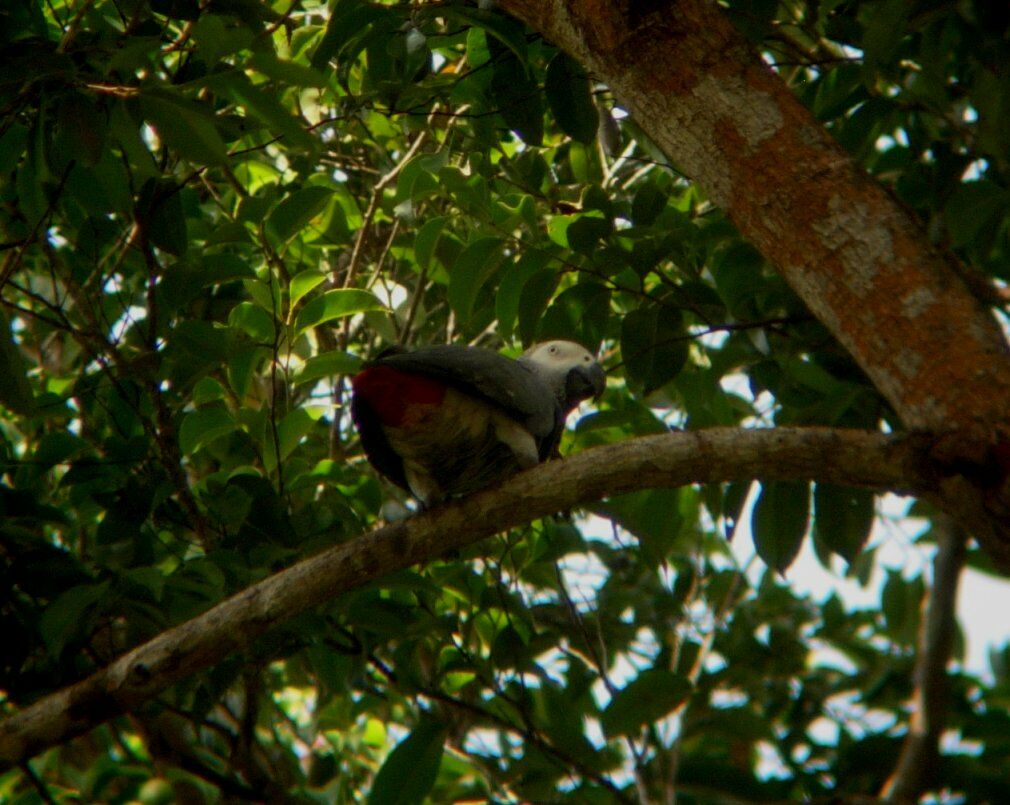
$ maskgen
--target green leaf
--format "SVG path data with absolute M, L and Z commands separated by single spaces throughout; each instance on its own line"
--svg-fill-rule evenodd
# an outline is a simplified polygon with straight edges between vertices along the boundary
M 245 75 L 240 73 L 231 72 L 220 78 L 215 78 L 215 82 L 237 103 L 243 106 L 266 126 L 271 131 L 282 136 L 284 146 L 311 152 L 315 151 L 317 144 L 315 139 L 305 128 L 304 122 L 290 113 L 275 96 L 253 85 Z
M 342 49 L 355 38 L 365 33 L 376 22 L 386 17 L 388 10 L 372 5 L 359 3 L 352 0 L 343 0 L 333 5 L 324 35 L 311 58 L 311 67 L 317 70 L 324 70 L 331 59 L 339 55 Z
M 456 5 L 446 5 L 440 10 L 449 19 L 455 18 L 462 23 L 474 26 L 483 30 L 509 49 L 516 59 L 526 65 L 528 48 L 524 28 L 511 18 L 497 11 Z
M 467 245 L 451 267 L 447 296 L 450 304 L 463 324 L 469 321 L 476 296 L 485 281 L 497 266 L 501 260 L 502 239 L 494 237 L 483 237 Z
M 296 86 L 309 87 L 323 87 L 326 81 L 324 76 L 317 70 L 292 61 L 279 59 L 273 51 L 258 51 L 251 56 L 247 63 L 249 67 L 273 79 Z
M 498 111 L 508 128 L 516 132 L 526 144 L 540 146 L 543 140 L 544 128 L 542 98 L 540 89 L 531 78 L 518 58 L 510 53 L 492 62 L 493 70 L 491 84 L 491 92 Z
M 597 512 L 615 521 L 639 539 L 644 556 L 652 567 L 658 567 L 668 560 L 685 523 L 680 513 L 680 489 L 654 489 L 630 493 L 611 498 L 596 508 Z
M 203 446 L 220 437 L 228 434 L 236 430 L 238 426 L 228 410 L 221 407 L 207 407 L 188 413 L 183 420 L 179 430 L 179 443 L 181 452 L 185 455 L 190 455 Z
M 604 338 L 610 316 L 610 305 L 611 293 L 609 288 L 597 282 L 581 282 L 563 291 L 556 297 L 543 316 L 537 335 L 538 340 L 547 340 L 551 338 L 558 338 L 574 340 L 595 351 Z
M 550 268 L 537 271 L 525 284 L 521 290 L 518 315 L 517 327 L 521 340 L 527 344 L 532 342 L 539 327 L 545 309 L 559 282 L 559 273 Z
M 71 92 L 62 96 L 59 103 L 54 134 L 54 150 L 61 154 L 64 165 L 72 159 L 84 165 L 93 167 L 98 164 L 102 157 L 107 131 L 107 123 L 104 115 L 100 114 L 94 102 L 87 96 L 78 92 Z
M 808 525 L 810 502 L 810 483 L 773 481 L 763 484 L 752 514 L 751 523 L 756 552 L 765 563 L 780 573 L 784 573 L 798 555 Z
M 871 75 L 884 64 L 890 61 L 895 55 L 902 40 L 908 31 L 908 20 L 910 7 L 907 0 L 885 0 L 866 7 L 866 27 L 862 42 L 865 62 L 865 71 Z
M 321 272 L 312 269 L 303 271 L 293 277 L 289 286 L 289 304 L 291 309 L 295 308 L 303 297 L 325 281 L 327 279 L 326 275 Z
M 628 379 L 646 395 L 658 389 L 675 378 L 684 366 L 688 357 L 690 338 L 684 327 L 682 315 L 678 309 L 655 305 L 633 310 L 623 317 L 621 324 L 621 351 Z
M 635 734 L 643 725 L 655 723 L 673 711 L 691 695 L 692 685 L 684 676 L 668 670 L 654 668 L 642 672 L 633 681 L 617 692 L 601 715 L 601 725 L 605 734 L 609 737 Z
M 834 552 L 851 564 L 862 550 L 869 538 L 874 519 L 874 494 L 867 490 L 824 483 L 817 483 L 814 490 L 815 529 L 818 536 Z
M 310 357 L 296 374 L 294 380 L 295 384 L 302 384 L 317 381 L 322 378 L 355 373 L 361 368 L 362 362 L 360 358 L 341 351 L 331 351 Z
M 188 159 L 199 164 L 214 165 L 224 164 L 228 158 L 224 143 L 216 127 L 212 116 L 199 106 L 174 93 L 155 88 L 142 91 L 140 98 L 140 107 L 144 116 L 154 127 L 162 141 Z
M 0 403 L 12 411 L 25 415 L 32 415 L 35 410 L 35 401 L 31 386 L 26 374 L 26 364 L 14 341 L 9 321 L 4 310 L 0 307 Z
M 668 195 L 656 185 L 655 181 L 645 181 L 636 193 L 632 201 L 632 212 L 631 219 L 636 226 L 650 226 L 667 206 Z
M 56 431 L 45 436 L 40 440 L 32 458 L 36 468 L 40 471 L 46 470 L 57 464 L 65 462 L 73 456 L 89 451 L 90 446 L 89 442 L 67 431 Z
M 424 720 L 402 741 L 391 752 L 376 775 L 368 800 L 368 805 L 420 805 L 433 787 L 442 759 L 444 744 L 447 732 L 442 724 L 433 720 Z
M 172 254 L 180 256 L 188 249 L 187 225 L 181 198 L 182 188 L 173 181 L 151 177 L 144 182 L 134 205 L 134 216 L 138 226 L 145 232 L 152 243 L 159 248 Z M 166 298 L 171 301 L 173 295 L 169 293 Z M 175 277 L 169 280 L 170 286 Z
M 541 250 L 528 250 L 514 263 L 504 271 L 498 286 L 496 297 L 496 313 L 499 333 L 506 340 L 510 338 L 519 312 L 521 295 L 527 281 L 546 266 L 551 260 L 550 254 Z
M 326 187 L 313 185 L 294 192 L 278 204 L 268 219 L 268 227 L 280 240 L 285 241 L 309 225 L 310 221 L 324 211 L 334 191 Z
M 599 242 L 609 236 L 613 230 L 613 223 L 601 213 L 595 210 L 588 213 L 575 216 L 568 224 L 566 231 L 566 239 L 571 249 L 584 254 L 591 254 L 599 248 Z
M 282 461 L 290 455 L 302 440 L 312 429 L 315 424 L 316 420 L 309 412 L 302 408 L 296 408 L 288 413 L 281 421 L 278 427 L 278 439 L 280 446 L 280 457 Z
M 959 185 L 950 198 L 944 210 L 944 216 L 952 243 L 955 247 L 976 246 L 988 244 L 996 237 L 1002 220 L 1010 209 L 1010 193 L 1007 189 L 986 180 L 980 180 Z
M 599 121 L 598 112 L 592 97 L 590 84 L 585 70 L 565 53 L 559 52 L 548 64 L 545 81 L 545 92 L 548 103 L 561 129 L 574 139 L 588 145 L 595 139 Z
M 100 604 L 111 586 L 109 580 L 96 584 L 87 584 L 74 587 L 63 593 L 50 604 L 41 615 L 39 630 L 48 651 L 54 655 L 59 655 L 72 638 L 85 639 L 88 635 Z
M 296 334 L 300 334 L 307 329 L 335 319 L 371 310 L 381 311 L 386 309 L 381 302 L 370 292 L 359 289 L 334 289 L 309 301 L 296 316 L 295 327 Z
M 256 342 L 269 344 L 273 342 L 275 335 L 275 323 L 269 312 L 252 302 L 244 301 L 234 307 L 229 316 L 229 325 L 242 330 L 250 336 Z
M 433 256 L 441 233 L 447 219 L 445 217 L 439 216 L 426 221 L 415 234 L 414 249 L 415 261 L 420 268 L 425 269 L 429 268 Z

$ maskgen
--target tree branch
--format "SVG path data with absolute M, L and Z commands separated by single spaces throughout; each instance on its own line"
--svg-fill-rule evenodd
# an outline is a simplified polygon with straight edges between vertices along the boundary
M 940 758 L 939 743 L 947 715 L 949 682 L 947 668 L 956 632 L 956 601 L 958 584 L 966 557 L 966 541 L 964 533 L 944 514 L 934 519 L 933 533 L 937 535 L 938 550 L 935 556 L 932 587 L 924 602 L 916 664 L 913 675 L 915 686 L 909 729 L 895 770 L 884 786 L 880 796 L 886 803 L 915 803 L 935 780 Z
M 131 709 L 175 683 L 224 659 L 284 620 L 393 571 L 424 562 L 507 529 L 582 504 L 641 489 L 749 479 L 776 480 L 813 479 L 874 489 L 919 494 L 943 506 L 937 495 L 938 479 L 929 460 L 934 437 L 814 428 L 788 428 L 753 430 L 720 429 L 655 435 L 588 450 L 565 460 L 550 462 L 520 474 L 500 486 L 386 526 L 309 558 L 244 590 L 197 617 L 160 634 L 85 679 L 40 700 L 0 722 L 0 768 L 16 764 Z

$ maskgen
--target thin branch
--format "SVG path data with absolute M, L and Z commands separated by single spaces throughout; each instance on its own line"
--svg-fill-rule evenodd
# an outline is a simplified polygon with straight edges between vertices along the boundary
M 21 764 L 20 768 L 23 774 L 31 783 L 39 797 L 45 805 L 56 805 L 56 801 L 43 780 L 36 774 L 30 763 L 27 761 Z
M 933 533 L 937 536 L 938 548 L 934 561 L 932 587 L 924 599 L 917 660 L 913 675 L 915 686 L 911 719 L 900 757 L 894 771 L 881 792 L 883 801 L 895 803 L 915 803 L 934 781 L 940 759 L 939 743 L 946 719 L 949 703 L 949 682 L 947 667 L 956 633 L 956 601 L 958 584 L 966 560 L 966 538 L 962 530 L 944 514 L 934 520 Z

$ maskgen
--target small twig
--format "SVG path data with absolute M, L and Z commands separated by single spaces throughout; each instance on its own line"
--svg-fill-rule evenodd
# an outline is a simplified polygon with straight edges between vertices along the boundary
M 65 53 L 72 44 L 78 33 L 82 20 L 90 10 L 94 4 L 96 0 L 84 0 L 71 20 L 61 41 L 58 47 L 58 53 Z

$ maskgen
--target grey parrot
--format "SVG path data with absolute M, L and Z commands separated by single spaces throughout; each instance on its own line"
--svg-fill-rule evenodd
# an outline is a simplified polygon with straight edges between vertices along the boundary
M 579 344 L 556 339 L 534 345 L 515 361 L 485 348 L 450 345 L 428 346 L 408 351 L 395 348 L 380 355 L 353 378 L 352 415 L 368 460 L 383 476 L 409 492 L 427 508 L 449 498 L 478 490 L 550 458 L 555 451 L 567 416 L 581 401 L 601 395 L 605 385 L 604 371 L 592 354 Z

